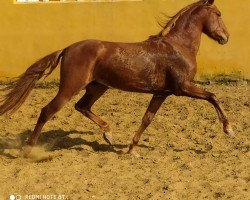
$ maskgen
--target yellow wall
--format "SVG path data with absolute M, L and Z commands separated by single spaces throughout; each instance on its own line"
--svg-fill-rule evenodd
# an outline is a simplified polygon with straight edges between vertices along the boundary
M 160 29 L 156 21 L 163 19 L 162 13 L 173 15 L 184 6 L 193 2 L 193 0 L 145 0 L 133 2 L 99 3 L 61 3 L 13 4 L 13 0 L 0 0 L 0 78 L 7 77 L 14 77 L 20 74 L 31 64 L 36 60 L 51 52 L 64 47 L 72 43 L 80 40 L 93 38 L 103 40 L 131 42 L 144 40 L 150 35 L 158 33 Z M 249 40 L 250 32 L 250 15 L 249 11 L 250 5 L 250 0 L 215 0 L 216 4 L 221 10 L 225 22 L 231 35 L 229 43 L 225 46 L 221 46 L 204 36 L 202 42 L 198 58 L 198 78 L 218 74 L 235 74 L 250 79 L 250 56 L 247 55 L 250 50 Z M 53 75 L 58 78 L 58 73 Z

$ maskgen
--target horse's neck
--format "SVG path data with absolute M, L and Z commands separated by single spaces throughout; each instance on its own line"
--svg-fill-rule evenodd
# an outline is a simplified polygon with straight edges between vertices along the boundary
M 190 21 L 188 20 L 184 23 L 180 25 L 176 24 L 176 26 L 171 30 L 169 32 L 166 36 L 167 40 L 171 42 L 172 44 L 180 49 L 190 53 L 192 56 L 196 57 L 197 54 L 199 49 L 202 31 L 202 26 L 200 22 L 194 19 L 193 20 L 191 19 Z M 181 21 L 177 23 L 182 23 Z

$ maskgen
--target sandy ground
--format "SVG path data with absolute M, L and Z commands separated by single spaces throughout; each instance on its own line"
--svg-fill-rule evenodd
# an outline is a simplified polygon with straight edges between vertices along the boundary
M 167 199 L 235 199 L 246 200 L 250 198 L 250 86 L 246 84 L 239 84 L 235 85 L 218 85 L 202 86 L 215 93 L 221 101 L 231 121 L 238 138 L 231 139 L 222 132 L 222 127 L 212 106 L 204 101 L 172 96 L 168 98 L 159 111 L 151 125 L 144 134 L 136 151 L 142 156 L 138 158 L 126 153 L 127 147 L 140 123 L 142 117 L 152 95 L 129 93 L 110 89 L 93 107 L 93 111 L 107 121 L 113 129 L 114 150 L 106 144 L 98 127 L 75 110 L 73 105 L 82 95 L 78 95 L 69 103 L 50 121 L 45 126 L 37 148 L 32 151 L 30 158 L 24 158 L 20 156 L 20 149 L 36 123 L 41 108 L 49 102 L 56 94 L 58 88 L 46 89 L 35 89 L 22 107 L 14 114 L 10 116 L 6 115 L 0 117 L 0 199 L 9 199 L 10 194 L 22 195 L 22 199 L 35 199 L 35 197 L 26 195 L 47 195 L 46 199 L 96 199 L 100 200 Z

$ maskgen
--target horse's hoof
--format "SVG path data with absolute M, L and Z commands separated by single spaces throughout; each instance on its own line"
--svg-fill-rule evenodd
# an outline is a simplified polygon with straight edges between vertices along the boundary
M 126 153 L 129 154 L 136 158 L 140 158 L 141 157 L 139 153 L 138 153 L 134 150 L 130 150 Z
M 229 127 L 225 129 L 225 133 L 230 137 L 234 138 L 235 136 L 235 134 L 232 128 L 230 127 Z
M 25 158 L 29 157 L 30 154 L 32 150 L 32 146 L 28 145 L 26 145 L 22 148 L 21 152 L 21 156 Z
M 103 135 L 104 140 L 109 144 L 112 145 L 113 144 L 112 135 L 113 134 L 109 133 L 105 132 Z

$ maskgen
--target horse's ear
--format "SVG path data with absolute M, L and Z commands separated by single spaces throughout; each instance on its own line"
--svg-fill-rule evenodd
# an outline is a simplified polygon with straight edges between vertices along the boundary
M 205 2 L 209 5 L 213 5 L 214 1 L 215 0 L 208 0 Z

